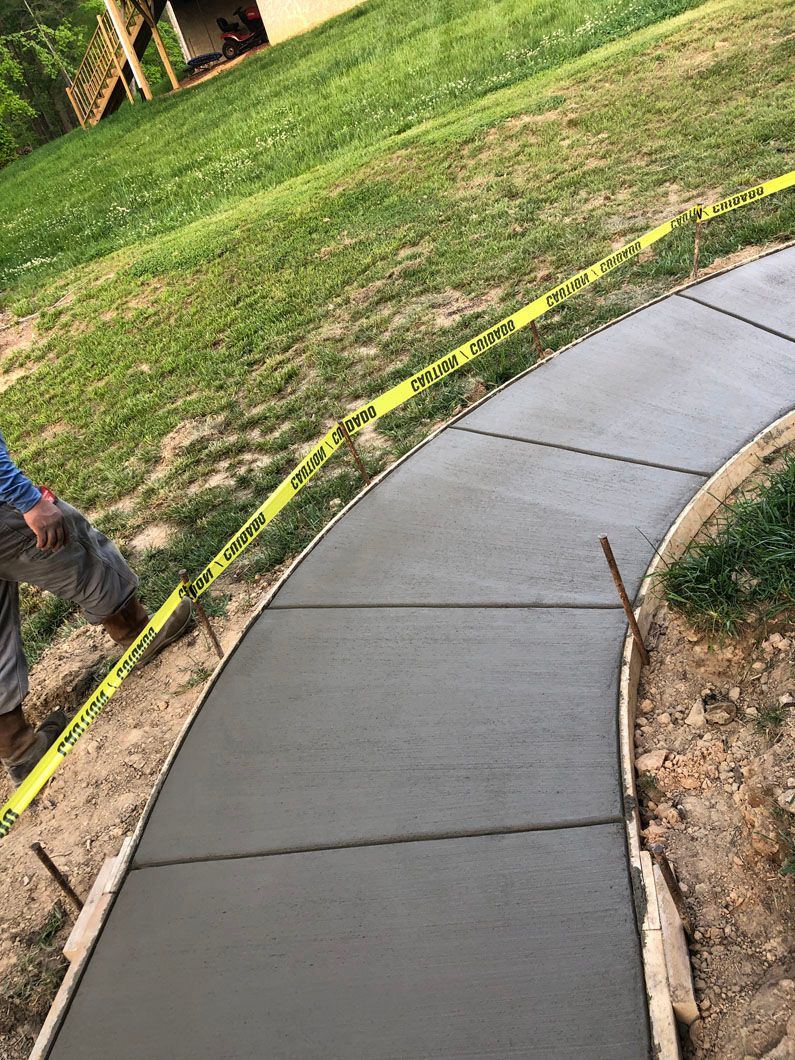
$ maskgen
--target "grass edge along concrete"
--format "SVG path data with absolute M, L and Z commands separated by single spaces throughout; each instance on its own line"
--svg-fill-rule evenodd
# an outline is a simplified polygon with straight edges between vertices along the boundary
M 504 341 L 545 314 L 682 226 L 718 217 L 795 185 L 795 169 L 707 206 L 699 205 L 689 208 L 597 262 L 560 283 L 515 312 L 401 382 L 344 418 L 344 429 L 338 422 L 288 475 L 189 585 L 178 585 L 155 614 L 148 625 L 79 710 L 56 741 L 0 810 L 0 838 L 4 838 L 101 712 L 133 669 L 146 647 L 187 593 L 196 601 L 249 546 L 343 445 L 356 433 Z

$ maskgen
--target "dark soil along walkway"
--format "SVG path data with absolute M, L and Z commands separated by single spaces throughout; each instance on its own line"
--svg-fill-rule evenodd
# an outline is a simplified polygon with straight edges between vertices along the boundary
M 756 433 L 792 406 L 795 388 L 795 251 L 790 248 L 666 299 L 584 341 L 483 403 L 402 463 L 344 517 L 298 567 L 228 661 L 178 755 L 152 813 L 126 881 L 52 1049 L 56 1060 L 219 1058 L 553 1057 L 602 1060 L 647 1057 L 650 1039 L 637 924 L 626 854 L 616 724 L 617 683 L 625 624 L 597 539 L 607 532 L 632 595 L 639 589 L 653 546 L 710 474 Z

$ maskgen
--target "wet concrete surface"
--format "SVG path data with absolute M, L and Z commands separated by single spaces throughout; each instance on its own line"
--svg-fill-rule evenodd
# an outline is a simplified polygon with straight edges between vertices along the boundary
M 274 1058 L 517 1057 L 639 1060 L 646 1055 L 643 983 L 624 856 L 623 825 L 402 843 L 177 865 L 133 871 L 122 893 L 63 1030 L 55 1055 L 94 1060 Z
M 789 248 L 718 276 L 706 279 L 682 293 L 681 297 L 698 301 L 727 314 L 732 314 L 744 319 L 763 329 L 776 332 L 790 339 L 795 339 L 795 299 L 793 295 L 793 275 L 795 271 L 795 248 Z
M 665 300 L 588 339 L 497 394 L 419 450 L 352 508 L 297 568 L 226 663 L 166 778 L 130 870 L 50 1053 L 57 1060 L 157 1057 L 292 1058 L 468 1057 L 637 1058 L 649 1055 L 648 1017 L 621 813 L 616 712 L 618 671 L 624 625 L 597 539 L 607 532 L 633 596 L 656 546 L 689 498 L 727 458 L 794 403 L 795 345 L 771 332 L 792 333 L 795 250 L 786 250 Z
M 269 609 L 251 630 L 202 711 L 166 781 L 136 857 L 137 865 L 454 833 L 529 828 L 615 818 L 622 812 L 615 739 L 615 708 L 623 614 L 620 610 L 492 608 Z M 183 822 L 195 814 L 205 823 L 201 831 L 183 828 Z M 218 791 L 224 791 L 224 814 L 217 814 Z M 306 672 L 309 655 L 314 679 Z

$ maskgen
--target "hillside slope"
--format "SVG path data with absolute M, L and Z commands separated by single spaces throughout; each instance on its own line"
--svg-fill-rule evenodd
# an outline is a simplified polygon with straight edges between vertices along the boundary
M 44 305 L 34 345 L 5 354 L 2 426 L 28 472 L 95 514 L 135 555 L 149 600 L 154 604 L 182 566 L 197 570 L 333 419 L 529 299 L 553 278 L 560 279 L 686 206 L 791 169 L 795 161 L 787 120 L 793 109 L 791 4 L 764 0 L 750 12 L 741 0 L 715 0 L 448 113 L 380 143 L 349 148 L 331 161 L 166 234 L 151 235 L 159 218 L 152 198 L 139 241 L 79 269 L 33 285 L 18 307 Z M 684 231 L 544 319 L 543 338 L 553 348 L 663 291 L 688 274 L 693 233 Z M 534 359 L 531 340 L 521 334 L 478 363 L 476 376 L 454 376 L 362 439 L 373 470 L 399 454 L 472 395 L 515 374 Z M 329 518 L 330 508 L 356 490 L 356 477 L 340 460 L 274 525 L 246 568 L 252 573 L 290 556 Z M 703 261 L 795 236 L 795 200 L 784 194 L 707 226 L 702 243 Z M 52 236 L 90 258 L 103 241 L 80 240 L 68 227 Z M 100 136 L 144 135 L 123 116 Z M 190 93 L 169 105 L 187 108 Z M 152 109 L 154 125 L 168 112 Z M 30 165 L 45 167 L 49 153 Z
M 275 186 L 322 163 L 378 142 L 469 101 L 474 101 L 667 16 L 698 5 L 702 0 L 500 0 L 478 6 L 463 0 L 432 4 L 416 0 L 370 0 L 313 32 L 252 57 L 241 66 L 194 89 L 159 101 L 153 106 L 132 106 L 86 135 L 79 132 L 35 153 L 0 175 L 0 289 L 57 271 L 212 213 L 259 190 Z

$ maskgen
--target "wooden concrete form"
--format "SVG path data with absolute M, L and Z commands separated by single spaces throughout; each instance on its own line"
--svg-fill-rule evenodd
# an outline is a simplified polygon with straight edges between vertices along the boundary
M 122 842 L 119 852 L 116 856 L 105 860 L 95 880 L 84 907 L 75 923 L 63 950 L 64 955 L 70 963 L 31 1052 L 28 1060 L 44 1060 L 48 1053 L 58 1027 L 79 981 L 90 954 L 121 885 L 134 848 L 134 837 L 126 837 Z
M 656 892 L 665 956 L 667 976 L 673 1010 L 678 1021 L 689 1026 L 700 1016 L 695 997 L 687 942 L 684 927 L 671 894 L 659 866 L 655 864 L 653 868 L 654 887 Z

